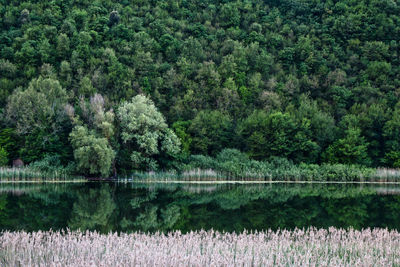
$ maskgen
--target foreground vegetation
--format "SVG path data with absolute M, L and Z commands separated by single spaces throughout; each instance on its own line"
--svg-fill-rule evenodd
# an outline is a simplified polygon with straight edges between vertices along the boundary
M 277 156 L 289 159 L 295 164 L 340 164 L 395 168 L 400 167 L 400 57 L 400 7 L 396 1 L 365 0 L 314 1 L 308 0 L 282 1 L 176 0 L 154 1 L 46 1 L 14 1 L 0 2 L 0 98 L 0 166 L 9 166 L 19 157 L 27 164 L 42 160 L 48 156 L 58 156 L 64 167 L 73 162 L 75 174 L 94 177 L 129 176 L 132 171 L 156 171 L 174 169 L 180 172 L 175 163 L 186 162 L 190 155 L 216 155 L 224 148 L 234 148 L 246 153 L 252 160 L 265 161 Z
M 35 232 L 31 233 L 23 232 L 3 232 L 0 237 L 0 263 L 4 266 L 51 266 L 55 265 L 74 266 L 203 266 L 305 266 L 309 265 L 322 266 L 396 266 L 400 264 L 400 253 L 398 249 L 400 242 L 400 234 L 396 231 L 389 231 L 384 229 L 364 230 L 360 231 L 329 228 L 329 230 L 319 230 L 312 228 L 307 230 L 281 231 L 264 231 L 253 233 L 222 233 L 211 231 L 207 232 L 202 231 L 185 234 L 174 232 L 165 235 L 160 233 L 150 234 L 139 233 L 127 234 L 109 234 L 103 235 L 96 232 Z

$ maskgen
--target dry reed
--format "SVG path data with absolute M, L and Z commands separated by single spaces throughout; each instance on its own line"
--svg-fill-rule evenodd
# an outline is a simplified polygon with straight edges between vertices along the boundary
M 112 233 L 105 235 L 94 232 L 35 232 L 31 233 L 23 232 L 3 232 L 0 237 L 0 266 L 7 266 L 168 266 L 400 266 L 400 232 L 385 229 L 345 230 L 333 228 L 325 229 L 311 228 L 307 230 L 297 229 L 293 231 L 271 231 L 235 233 L 223 233 L 211 231 L 201 231 L 182 234 L 178 231 L 166 234 L 158 233 L 153 234 L 137 233 L 130 234 L 122 233 Z

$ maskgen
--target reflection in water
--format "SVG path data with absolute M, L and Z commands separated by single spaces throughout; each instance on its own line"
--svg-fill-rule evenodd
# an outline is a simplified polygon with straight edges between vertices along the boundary
M 116 208 L 116 205 L 112 197 L 110 185 L 104 184 L 99 188 L 83 188 L 77 191 L 77 198 L 73 205 L 71 216 L 68 224 L 68 228 L 75 229 L 96 230 L 97 229 L 103 232 L 107 232 L 112 230 L 110 219 L 113 212 Z
M 400 202 L 399 187 L 390 186 L 342 185 L 305 184 L 227 185 L 131 184 L 106 183 L 87 183 L 83 184 L 0 184 L 0 230 L 7 229 L 44 230 L 66 228 L 88 230 L 97 230 L 102 232 L 117 231 L 166 231 L 179 229 L 184 232 L 197 229 L 214 229 L 222 231 L 243 231 L 243 229 L 272 229 L 316 226 L 325 228 L 329 226 L 362 228 L 371 227 L 384 227 L 400 229 Z

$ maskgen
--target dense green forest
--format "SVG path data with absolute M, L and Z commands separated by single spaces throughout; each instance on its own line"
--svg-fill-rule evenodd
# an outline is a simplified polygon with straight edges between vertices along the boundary
M 85 175 L 106 175 L 127 173 L 137 170 L 177 169 L 193 155 L 217 156 L 225 147 L 243 151 L 250 159 L 262 161 L 278 157 L 287 159 L 295 164 L 320 164 L 325 163 L 358 164 L 370 167 L 400 167 L 400 5 L 395 0 L 284 0 L 280 1 L 242 0 L 210 0 L 52 1 L 0 1 L 0 165 L 11 165 L 14 159 L 20 158 L 26 163 L 40 164 L 56 162 Z

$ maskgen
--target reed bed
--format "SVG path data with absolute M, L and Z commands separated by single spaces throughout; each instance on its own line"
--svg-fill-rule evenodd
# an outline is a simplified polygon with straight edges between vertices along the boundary
M 0 266 L 7 266 L 168 266 L 400 266 L 400 232 L 384 229 L 346 230 L 333 228 L 325 229 L 311 228 L 307 230 L 296 229 L 292 231 L 282 230 L 277 232 L 272 231 L 233 233 L 223 233 L 211 231 L 200 231 L 183 234 L 178 231 L 166 234 L 159 233 L 151 234 L 140 233 L 126 234 L 109 233 L 105 235 L 94 232 L 35 232 L 31 233 L 23 232 L 3 232 L 0 237 Z
M 303 164 L 299 166 L 294 165 L 290 167 L 274 168 L 267 168 L 260 170 L 247 170 L 245 169 L 232 171 L 226 170 L 201 169 L 199 168 L 192 169 L 181 172 L 172 171 L 154 172 L 135 172 L 128 178 L 119 178 L 118 181 L 156 181 L 160 182 L 177 181 L 247 181 L 262 182 L 269 181 L 308 182 L 370 182 L 385 183 L 400 182 L 400 170 L 396 169 L 377 169 L 354 166 L 348 166 L 339 164 L 333 165 L 323 164 L 325 165 L 309 165 Z
M 73 177 L 65 170 L 59 170 L 44 172 L 29 167 L 17 168 L 8 168 L 0 167 L 0 182 L 3 181 L 34 181 L 53 180 L 57 181 L 62 180 L 69 180 L 78 178 L 82 177 Z

